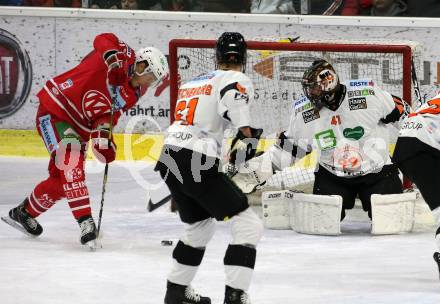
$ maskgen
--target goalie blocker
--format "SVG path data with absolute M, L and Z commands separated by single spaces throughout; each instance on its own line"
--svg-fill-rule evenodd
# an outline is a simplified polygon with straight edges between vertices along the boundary
M 337 195 L 319 195 L 296 193 L 290 190 L 284 190 L 280 191 L 267 191 L 262 194 L 263 221 L 266 228 L 273 229 L 292 229 L 297 232 L 301 233 L 323 235 L 338 235 L 342 232 L 340 228 L 342 204 L 342 197 Z M 374 194 L 371 196 L 372 206 L 372 226 L 371 233 L 378 235 L 403 233 L 412 231 L 414 227 L 416 192 L 385 195 Z

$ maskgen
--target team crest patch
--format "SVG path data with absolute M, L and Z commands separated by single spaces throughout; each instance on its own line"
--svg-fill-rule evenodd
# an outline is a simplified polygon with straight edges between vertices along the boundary
M 359 97 L 357 98 L 351 98 L 348 100 L 349 106 L 349 108 L 352 112 L 352 110 L 367 109 L 367 105 L 366 98 L 364 97 Z
M 92 120 L 93 118 L 101 115 L 110 112 L 110 107 L 111 103 L 108 99 L 103 93 L 96 90 L 90 90 L 84 95 L 83 100 L 83 112 L 89 120 Z
M 302 116 L 304 121 L 304 123 L 308 123 L 312 121 L 320 118 L 319 110 L 318 112 L 315 108 L 302 112 Z

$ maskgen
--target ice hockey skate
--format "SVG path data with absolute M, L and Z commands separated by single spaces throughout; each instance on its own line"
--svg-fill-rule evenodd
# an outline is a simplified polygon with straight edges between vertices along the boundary
M 78 223 L 80 227 L 81 231 L 80 240 L 81 244 L 86 246 L 92 251 L 94 251 L 99 248 L 102 248 L 97 239 L 96 231 L 96 227 L 93 218 L 90 216 L 85 216 L 78 219 Z
M 14 208 L 9 211 L 9 215 L 1 218 L 4 222 L 8 224 L 14 228 L 32 237 L 36 237 L 40 235 L 43 231 L 42 226 L 38 222 L 38 221 L 31 217 L 26 211 L 24 207 L 24 202 L 18 206 Z
M 439 271 L 439 279 L 440 277 L 440 254 L 439 252 L 435 252 L 433 256 L 434 259 L 437 264 Z
M 211 302 L 210 297 L 204 297 L 195 293 L 195 292 L 191 286 L 186 286 L 172 283 L 168 281 L 167 284 L 167 291 L 165 297 L 164 303 L 167 304 L 210 304 Z
M 224 304 L 251 304 L 250 300 L 247 293 L 242 290 L 238 289 L 235 289 L 228 286 L 226 286 L 225 293 L 225 299 Z

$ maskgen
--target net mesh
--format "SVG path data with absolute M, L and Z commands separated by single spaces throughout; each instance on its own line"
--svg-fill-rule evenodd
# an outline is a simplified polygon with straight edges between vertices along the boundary
M 264 129 L 266 148 L 275 141 L 278 133 L 287 129 L 294 102 L 302 93 L 301 80 L 305 70 L 314 60 L 325 59 L 333 65 L 342 82 L 352 79 L 371 79 L 379 86 L 394 95 L 403 96 L 403 55 L 399 53 L 381 53 L 359 52 L 354 48 L 349 52 L 293 51 L 248 50 L 245 74 L 253 81 L 255 90 L 254 101 L 251 105 L 251 116 L 256 125 Z M 213 48 L 179 48 L 177 53 L 178 59 L 178 71 L 180 78 L 180 83 L 186 82 L 198 75 L 212 71 L 215 67 L 215 53 Z M 316 161 L 312 155 L 290 168 L 283 170 L 268 181 L 267 185 L 279 188 L 294 188 L 312 185 Z

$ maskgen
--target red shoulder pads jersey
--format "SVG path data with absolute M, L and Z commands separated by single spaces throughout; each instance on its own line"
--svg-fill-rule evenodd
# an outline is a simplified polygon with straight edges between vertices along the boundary
M 87 55 L 76 67 L 48 81 L 42 90 L 39 91 L 37 95 L 40 99 L 40 103 L 52 114 L 63 120 L 69 122 L 82 137 L 85 141 L 88 139 L 96 121 L 108 117 L 110 121 L 110 111 L 112 103 L 114 108 L 113 121 L 113 127 L 123 112 L 134 106 L 141 96 L 140 88 L 135 89 L 130 84 L 128 79 L 124 85 L 116 87 L 108 87 L 107 82 L 107 71 L 108 69 L 103 57 L 106 52 L 114 50 L 120 52 L 125 52 L 129 58 L 129 79 L 133 75 L 135 59 L 135 51 L 117 38 L 114 34 L 108 33 L 97 35 L 94 41 L 94 50 Z

